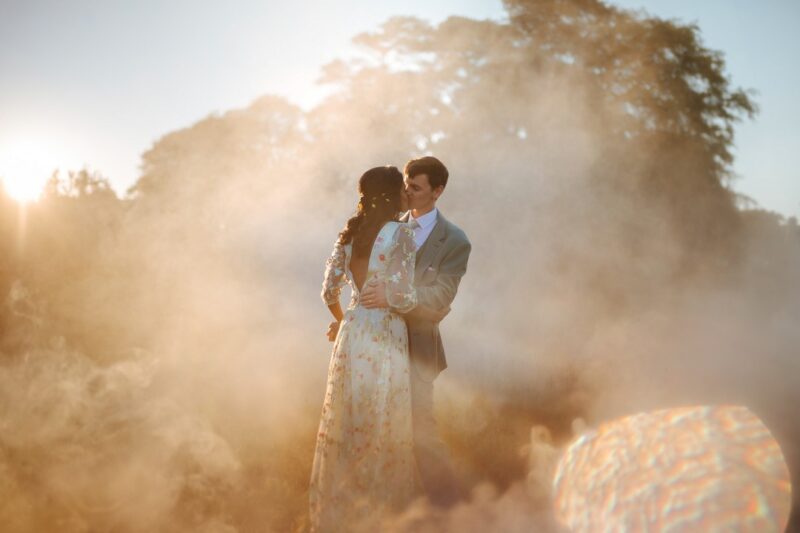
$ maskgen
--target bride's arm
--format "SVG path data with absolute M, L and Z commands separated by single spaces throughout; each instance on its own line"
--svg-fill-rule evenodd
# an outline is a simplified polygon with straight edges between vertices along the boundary
M 398 229 L 396 244 L 390 255 L 386 273 L 386 281 L 383 294 L 386 304 L 393 310 L 400 313 L 408 312 L 417 305 L 417 295 L 414 283 L 415 247 L 413 230 L 402 224 Z
M 326 262 L 326 266 L 322 288 L 321 297 L 326 304 L 336 321 L 329 326 L 328 333 L 329 340 L 333 340 L 338 330 L 338 325 L 343 318 L 343 313 L 340 302 L 340 297 L 341 289 L 345 282 L 345 265 L 346 253 L 343 245 L 337 241 L 334 246 L 333 252 Z
M 328 328 L 327 335 L 329 341 L 335 341 L 341 323 L 343 319 L 343 314 L 341 306 L 338 302 L 335 304 L 329 305 L 328 307 L 335 319 L 334 321 L 330 323 Z
M 337 322 L 341 322 L 343 319 L 343 311 L 341 306 L 339 302 L 335 303 L 327 306 L 334 318 Z

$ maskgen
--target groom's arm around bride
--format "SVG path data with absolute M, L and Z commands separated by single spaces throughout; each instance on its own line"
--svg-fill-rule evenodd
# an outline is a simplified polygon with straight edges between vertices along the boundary
M 426 268 L 416 283 L 418 305 L 403 316 L 410 320 L 426 320 L 437 323 L 441 321 L 450 311 L 450 306 L 456 295 L 461 278 L 466 272 L 467 261 L 471 250 L 471 246 L 463 231 L 446 221 L 442 223 L 450 226 L 450 238 L 446 240 L 441 260 Z

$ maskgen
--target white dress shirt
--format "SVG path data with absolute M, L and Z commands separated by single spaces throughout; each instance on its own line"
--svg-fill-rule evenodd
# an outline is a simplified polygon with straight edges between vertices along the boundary
M 408 221 L 413 226 L 414 226 L 413 222 L 416 221 L 419 226 L 414 228 L 415 234 L 414 239 L 417 249 L 420 249 L 430 235 L 434 228 L 438 217 L 438 209 L 434 208 L 433 210 L 415 219 L 410 211 Z

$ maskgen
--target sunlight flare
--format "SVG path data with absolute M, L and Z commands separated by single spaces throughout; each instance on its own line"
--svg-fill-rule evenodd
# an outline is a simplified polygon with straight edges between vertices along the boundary
M 50 162 L 57 151 L 46 143 L 29 139 L 20 139 L 14 142 L 0 146 L 0 185 L 7 194 L 19 203 L 28 203 L 36 201 L 40 196 L 49 177 L 55 169 L 55 165 Z
M 23 204 L 36 201 L 39 197 L 42 191 L 44 184 L 32 179 L 28 179 L 24 177 L 16 179 L 10 179 L 6 177 L 1 177 L 0 182 L 5 193 L 18 202 Z

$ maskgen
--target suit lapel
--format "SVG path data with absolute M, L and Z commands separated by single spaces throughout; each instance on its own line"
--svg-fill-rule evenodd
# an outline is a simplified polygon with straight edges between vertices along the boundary
M 424 244 L 418 251 L 416 258 L 415 271 L 415 279 L 420 279 L 425 270 L 431 265 L 447 236 L 446 225 L 446 221 L 440 211 L 437 216 L 437 220 L 433 230 Z

